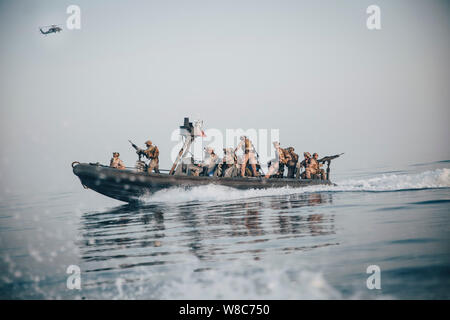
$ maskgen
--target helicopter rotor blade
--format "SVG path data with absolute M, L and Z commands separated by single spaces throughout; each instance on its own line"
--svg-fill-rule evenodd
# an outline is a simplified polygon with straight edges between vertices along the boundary
M 59 27 L 63 25 L 61 24 L 52 24 L 54 25 L 42 26 L 39 28 L 46 28 L 55 27 Z

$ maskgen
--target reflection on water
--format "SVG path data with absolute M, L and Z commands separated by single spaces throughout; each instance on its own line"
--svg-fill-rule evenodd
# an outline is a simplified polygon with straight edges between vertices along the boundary
M 332 199 L 332 193 L 311 193 L 249 199 L 229 202 L 194 202 L 172 205 L 162 203 L 142 206 L 123 205 L 107 212 L 87 212 L 81 218 L 80 238 L 77 242 L 83 264 L 82 269 L 87 273 L 110 272 L 138 267 L 148 267 L 182 263 L 190 256 L 208 263 L 207 269 L 222 261 L 246 259 L 260 260 L 273 253 L 290 253 L 336 244 L 334 237 L 334 214 L 328 212 Z
M 371 175 L 341 182 L 337 187 L 328 188 L 318 187 L 293 190 L 274 189 L 245 191 L 209 186 L 188 190 L 168 190 L 144 199 L 150 204 L 137 207 L 126 205 L 107 210 L 89 209 L 117 204 L 89 192 L 25 195 L 10 197 L 1 201 L 0 228 L 0 297 L 10 299 L 80 299 L 298 299 L 369 298 L 391 297 L 410 299 L 448 299 L 450 290 L 449 263 L 449 168 L 428 169 L 421 167 L 419 172 Z M 379 265 L 382 271 L 382 290 L 367 290 L 367 265 Z M 81 267 L 81 291 L 67 289 L 67 268 L 70 264 Z

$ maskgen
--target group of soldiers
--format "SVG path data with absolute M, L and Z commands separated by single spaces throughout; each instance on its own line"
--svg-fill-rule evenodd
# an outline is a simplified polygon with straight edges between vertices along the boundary
M 261 166 L 259 162 L 259 157 L 250 139 L 246 136 L 241 136 L 239 145 L 235 148 L 223 148 L 224 157 L 221 160 L 211 147 L 205 148 L 206 158 L 200 163 L 194 163 L 192 157 L 190 163 L 182 163 L 174 174 L 181 174 L 185 171 L 188 175 L 197 176 L 236 177 L 252 176 L 255 177 L 261 176 Z M 293 147 L 281 148 L 280 142 L 273 142 L 275 149 L 275 158 L 268 162 L 268 172 L 263 176 L 266 178 L 284 178 L 285 167 L 287 170 L 287 178 L 300 178 L 305 179 L 318 178 L 326 180 L 327 176 L 325 170 L 321 168 L 322 164 L 319 163 L 317 152 L 312 155 L 308 152 L 303 153 L 304 158 L 301 162 Z M 142 156 L 146 157 L 150 162 L 145 166 L 148 173 L 159 173 L 159 149 L 149 139 L 145 144 L 147 148 L 143 149 L 139 148 L 130 141 L 139 156 L 138 164 L 143 162 L 139 160 Z M 119 157 L 119 153 L 114 152 L 110 164 L 111 168 L 124 169 L 125 165 Z M 243 156 L 239 158 L 236 154 L 238 150 L 242 150 Z M 301 173 L 302 168 L 306 169 Z
M 135 149 L 139 157 L 138 163 L 144 164 L 150 174 L 153 170 L 156 173 L 160 173 L 159 168 L 159 150 L 157 146 L 153 144 L 151 140 L 145 141 L 146 149 L 142 149 L 138 147 L 130 141 Z M 110 167 L 118 169 L 124 169 L 126 168 L 123 161 L 119 158 L 120 154 L 117 152 L 113 152 L 113 157 L 110 162 Z M 142 156 L 146 157 L 150 162 L 146 165 L 140 160 Z
M 322 167 L 318 160 L 318 154 L 314 152 L 313 156 L 308 152 L 303 153 L 304 159 L 299 162 L 299 157 L 294 151 L 294 147 L 282 148 L 279 142 L 273 142 L 275 149 L 275 158 L 268 162 L 269 171 L 263 176 L 266 178 L 274 177 L 275 178 L 284 178 L 285 167 L 288 169 L 287 178 L 296 178 L 309 179 L 316 177 L 326 180 L 327 176 L 325 171 Z M 224 153 L 224 158 L 218 164 L 217 176 L 230 177 L 241 175 L 241 177 L 248 176 L 256 177 L 261 175 L 260 173 L 261 167 L 259 161 L 259 157 L 252 143 L 248 137 L 242 135 L 240 143 L 236 149 L 230 148 L 223 149 Z M 240 162 L 235 153 L 242 148 L 244 154 Z M 303 173 L 300 172 L 303 167 L 305 169 Z M 212 163 L 209 163 L 209 167 L 212 168 Z

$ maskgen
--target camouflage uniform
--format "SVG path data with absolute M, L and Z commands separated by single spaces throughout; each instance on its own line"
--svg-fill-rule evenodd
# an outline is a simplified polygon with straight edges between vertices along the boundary
M 147 145 L 147 149 L 143 152 L 144 154 L 150 161 L 148 165 L 148 173 L 151 173 L 154 169 L 155 173 L 159 173 L 159 151 L 158 147 L 148 143 L 146 143 Z
M 326 180 L 327 178 L 327 176 L 325 170 L 321 168 L 323 166 L 317 161 L 318 159 L 318 154 L 316 153 L 313 154 L 313 158 L 317 163 L 317 170 L 316 174 L 320 174 L 322 180 Z
M 110 167 L 118 169 L 125 169 L 125 166 L 123 161 L 119 158 L 119 154 L 117 153 L 117 157 L 114 156 L 116 153 L 114 153 L 113 156 L 113 158 L 111 158 L 110 163 Z
M 241 176 L 244 177 L 245 175 L 247 163 L 248 161 L 250 164 L 255 177 L 256 175 L 257 177 L 257 172 L 256 167 L 257 161 L 255 155 L 255 151 L 251 142 L 249 138 L 244 136 L 242 138 L 241 136 L 241 141 L 237 147 L 236 150 L 243 148 L 244 154 L 243 161 L 241 167 Z
M 327 175 L 325 170 L 320 168 L 319 169 L 318 171 L 321 176 L 322 181 L 323 180 L 327 180 Z M 319 164 L 319 168 L 321 165 L 322 164 Z
M 317 174 L 319 170 L 319 164 L 317 160 L 313 158 L 311 158 L 305 172 L 305 175 L 307 179 L 311 179 L 311 175 Z
M 288 150 L 287 149 L 279 148 L 283 151 L 282 152 L 280 155 L 279 174 L 280 177 L 282 178 L 284 175 L 284 170 L 288 163 L 291 159 L 291 155 L 290 155 Z
M 225 177 L 232 177 L 236 175 L 237 175 L 237 165 L 236 167 L 237 160 L 236 156 L 234 153 L 232 148 L 226 148 L 228 149 L 224 149 L 224 156 L 222 166 L 222 176 Z
M 304 160 L 297 162 L 296 169 L 296 178 L 299 178 L 301 176 L 302 180 L 306 178 L 305 172 L 304 172 L 301 174 L 300 173 L 302 167 L 307 168 L 310 162 L 311 156 L 309 152 L 304 152 Z
M 298 159 L 298 155 L 294 152 L 294 148 L 292 147 L 287 148 L 288 152 L 289 152 L 290 158 L 287 163 L 288 171 L 288 178 L 294 178 L 295 172 L 297 165 Z

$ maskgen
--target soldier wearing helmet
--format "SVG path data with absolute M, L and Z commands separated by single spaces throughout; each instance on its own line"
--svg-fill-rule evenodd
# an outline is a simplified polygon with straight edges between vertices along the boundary
M 304 171 L 301 175 L 300 172 L 302 167 L 306 169 L 308 166 L 310 162 L 311 158 L 311 154 L 308 152 L 304 152 L 304 159 L 301 161 L 297 162 L 296 169 L 296 178 L 298 178 L 301 176 L 302 180 L 306 178 L 305 172 Z
M 311 179 L 312 175 L 319 173 L 319 164 L 317 160 L 318 158 L 318 154 L 316 153 L 314 153 L 312 158 L 310 158 L 310 160 L 306 168 L 305 172 L 305 176 L 307 179 Z
M 286 165 L 288 168 L 288 173 L 287 177 L 290 178 L 294 178 L 296 168 L 298 160 L 298 156 L 294 151 L 296 150 L 292 147 L 289 147 L 286 149 L 289 155 L 289 157 Z
M 315 153 L 313 154 L 313 158 L 317 163 L 317 174 L 320 174 L 322 180 L 326 180 L 327 179 L 327 175 L 324 169 L 321 168 L 323 165 L 318 162 L 318 157 L 319 157 L 317 153 Z
M 157 146 L 153 145 L 151 140 L 149 140 L 144 143 L 147 147 L 147 149 L 142 152 L 150 161 L 148 165 L 148 173 L 151 173 L 154 169 L 155 173 L 159 173 L 159 150 Z
M 110 167 L 118 169 L 125 169 L 125 166 L 123 161 L 119 158 L 120 154 L 117 152 L 113 152 L 113 158 L 111 158 L 110 163 Z
M 285 167 L 291 159 L 291 156 L 287 148 L 280 148 L 282 152 L 280 155 L 279 171 L 278 174 L 280 178 L 283 178 L 284 176 Z

